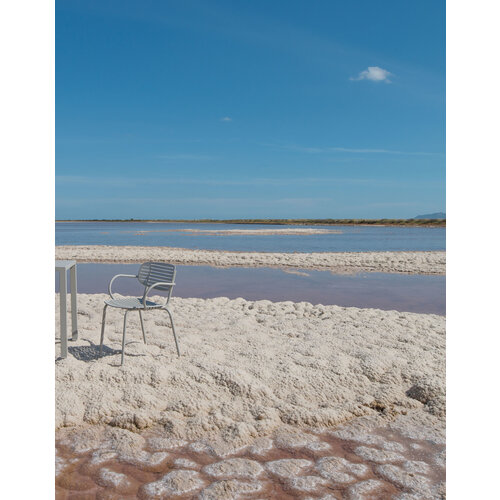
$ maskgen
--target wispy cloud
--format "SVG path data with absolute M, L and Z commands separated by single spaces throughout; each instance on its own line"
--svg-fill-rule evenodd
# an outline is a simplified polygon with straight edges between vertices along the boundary
M 355 81 L 364 80 L 368 80 L 376 82 L 380 82 L 391 83 L 389 78 L 393 74 L 384 69 L 377 66 L 372 66 L 363 71 L 361 71 L 357 77 L 352 77 L 349 79 Z
M 140 177 L 136 178 L 106 177 L 62 176 L 56 176 L 55 181 L 57 186 L 90 186 L 94 187 L 137 188 L 141 186 L 174 185 L 223 186 L 255 186 L 259 187 L 276 186 L 282 187 L 286 186 L 343 185 L 397 186 L 404 185 L 407 182 L 390 179 L 355 177 L 296 177 L 284 178 L 260 177 L 236 179 L 220 178 L 194 178 L 188 177 L 170 178 L 154 177 L 156 178 Z M 433 184 L 426 181 L 425 185 Z
M 228 116 L 225 116 L 221 118 L 220 121 L 225 122 L 232 122 L 232 118 Z
M 211 160 L 216 158 L 214 157 L 209 155 L 195 154 L 168 154 L 164 155 L 157 155 L 156 157 L 157 159 L 178 160 Z
M 324 154 L 336 152 L 345 153 L 368 154 L 381 154 L 404 155 L 442 155 L 442 153 L 405 151 L 397 150 L 392 150 L 381 148 L 359 148 L 337 147 L 311 147 L 295 145 L 269 145 L 277 148 L 311 154 Z

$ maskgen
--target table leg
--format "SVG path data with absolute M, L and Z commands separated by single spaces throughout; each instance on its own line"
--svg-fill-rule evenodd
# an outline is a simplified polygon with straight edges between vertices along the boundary
M 75 341 L 78 339 L 77 314 L 77 281 L 76 264 L 70 268 L 70 274 L 71 301 L 72 330 L 72 340 Z
M 66 269 L 59 272 L 60 287 L 59 285 L 60 299 L 60 324 L 61 346 L 61 357 L 66 359 L 67 355 L 67 290 L 67 284 Z

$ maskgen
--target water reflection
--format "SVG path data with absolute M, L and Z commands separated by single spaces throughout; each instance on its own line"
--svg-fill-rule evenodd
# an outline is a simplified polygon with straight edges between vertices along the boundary
M 340 275 L 329 272 L 299 269 L 286 271 L 272 268 L 216 268 L 208 266 L 186 266 L 178 265 L 174 296 L 187 297 L 211 298 L 224 296 L 232 299 L 240 297 L 250 300 L 292 301 L 296 302 L 305 301 L 315 304 L 336 305 L 350 307 L 373 308 L 445 315 L 445 276 L 434 276 L 376 273 L 361 273 L 353 275 Z M 83 293 L 107 293 L 109 281 L 116 274 L 136 274 L 140 264 L 102 264 L 88 263 L 78 265 L 78 292 Z M 114 291 L 126 295 L 141 295 L 143 290 L 136 280 L 126 278 L 117 280 L 113 285 Z

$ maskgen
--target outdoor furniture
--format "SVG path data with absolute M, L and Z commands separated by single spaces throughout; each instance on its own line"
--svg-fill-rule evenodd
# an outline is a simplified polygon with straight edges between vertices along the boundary
M 178 356 L 180 356 L 180 352 L 174 326 L 172 314 L 168 307 L 173 288 L 176 273 L 175 266 L 167 263 L 147 262 L 141 265 L 137 275 L 131 275 L 119 274 L 113 277 L 109 284 L 108 291 L 111 298 L 105 300 L 103 312 L 100 347 L 100 357 L 102 354 L 102 349 L 104 338 L 106 311 L 108 306 L 123 309 L 125 310 L 124 317 L 122 345 L 121 360 L 121 365 L 123 365 L 126 334 L 126 325 L 127 313 L 132 310 L 137 310 L 139 314 L 144 343 L 146 343 L 146 338 L 142 315 L 142 310 L 161 309 L 166 310 L 170 318 L 172 329 Z M 129 297 L 121 298 L 117 298 L 112 292 L 112 284 L 117 277 L 137 278 L 140 284 L 144 286 L 144 293 L 142 297 L 136 298 Z M 153 289 L 169 292 L 164 303 L 157 303 L 147 299 L 147 295 Z
M 72 340 L 78 340 L 77 317 L 77 289 L 76 266 L 76 261 L 70 260 L 55 260 L 55 270 L 59 272 L 60 313 L 61 351 L 61 358 L 67 358 L 67 270 L 70 270 L 71 304 L 72 330 Z

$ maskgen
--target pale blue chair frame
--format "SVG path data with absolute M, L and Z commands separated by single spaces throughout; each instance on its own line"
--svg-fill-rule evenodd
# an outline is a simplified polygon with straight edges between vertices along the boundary
M 174 265 L 166 263 L 156 262 L 146 262 L 140 266 L 139 271 L 137 275 L 118 274 L 113 277 L 110 282 L 108 288 L 110 299 L 106 299 L 103 311 L 99 355 L 102 356 L 102 349 L 104 340 L 106 312 L 108 306 L 123 309 L 125 310 L 124 316 L 121 359 L 121 366 L 124 362 L 124 357 L 126 334 L 126 327 L 127 313 L 132 310 L 137 310 L 139 314 L 144 343 L 146 343 L 146 337 L 142 315 L 142 311 L 156 309 L 165 310 L 168 314 L 170 319 L 177 352 L 180 357 L 180 351 L 172 314 L 169 308 L 169 304 L 175 282 L 176 269 Z M 138 279 L 139 283 L 144 286 L 144 292 L 142 297 L 131 297 L 117 298 L 112 291 L 112 284 L 119 277 L 133 278 Z M 157 303 L 147 299 L 149 292 L 154 289 L 168 292 L 164 303 Z

